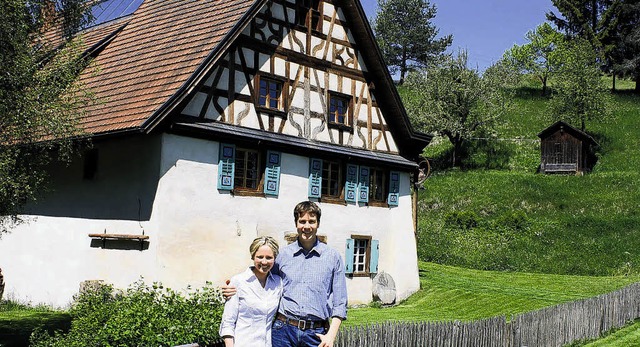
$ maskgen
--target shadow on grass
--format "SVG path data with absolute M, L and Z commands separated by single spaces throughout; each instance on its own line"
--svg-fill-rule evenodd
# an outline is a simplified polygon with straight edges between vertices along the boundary
M 495 170 L 508 169 L 510 158 L 513 154 L 513 149 L 508 143 L 490 139 L 479 139 L 464 142 L 458 155 L 459 167 L 464 170 L 481 169 L 491 169 Z M 450 148 L 429 159 L 433 170 L 441 171 L 445 171 L 453 168 L 452 159 L 454 154 L 453 148 Z
M 0 346 L 5 347 L 25 347 L 29 345 L 29 339 L 32 332 L 37 329 L 42 329 L 52 334 L 56 331 L 68 332 L 71 326 L 71 317 L 68 313 L 60 312 L 41 312 L 29 310 L 27 311 L 16 311 L 0 312 Z

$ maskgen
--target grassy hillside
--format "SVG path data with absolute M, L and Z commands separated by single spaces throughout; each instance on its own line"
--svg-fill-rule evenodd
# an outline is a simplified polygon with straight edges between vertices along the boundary
M 450 265 L 479 269 L 582 275 L 619 275 L 640 272 L 640 187 L 640 97 L 619 93 L 613 96 L 612 110 L 615 118 L 603 123 L 587 122 L 587 130 L 599 143 L 598 162 L 592 173 L 582 176 L 541 175 L 536 173 L 539 162 L 539 143 L 537 134 L 552 122 L 546 111 L 547 99 L 540 96 L 538 90 L 522 89 L 515 101 L 516 107 L 499 126 L 497 139 L 473 141 L 468 148 L 470 154 L 463 170 L 446 168 L 450 147 L 446 141 L 436 141 L 427 148 L 426 155 L 431 158 L 435 168 L 419 194 L 419 256 L 421 260 Z
M 640 276 L 595 277 L 583 276 L 557 275 L 473 270 L 429 263 L 419 262 L 421 290 L 397 306 L 385 308 L 373 307 L 350 309 L 345 325 L 360 325 L 390 321 L 446 321 L 459 320 L 466 321 L 504 315 L 508 317 L 512 315 L 526 312 L 566 302 L 578 300 L 613 291 L 639 280 Z

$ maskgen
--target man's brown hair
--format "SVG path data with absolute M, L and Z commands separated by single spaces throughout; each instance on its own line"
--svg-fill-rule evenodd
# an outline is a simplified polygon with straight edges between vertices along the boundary
M 310 215 L 315 215 L 318 223 L 320 222 L 321 214 L 321 210 L 319 206 L 315 203 L 310 201 L 304 201 L 299 203 L 295 206 L 293 214 L 294 214 L 294 220 L 297 224 L 298 218 L 309 212 Z

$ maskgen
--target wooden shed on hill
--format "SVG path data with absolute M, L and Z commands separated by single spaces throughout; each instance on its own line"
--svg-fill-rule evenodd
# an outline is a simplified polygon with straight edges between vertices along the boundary
M 598 144 L 593 138 L 584 132 L 573 127 L 567 123 L 562 121 L 558 121 L 538 134 L 541 140 L 541 157 L 540 172 L 545 173 L 567 173 L 582 174 L 591 170 L 595 164 L 595 157 L 593 154 L 593 150 Z

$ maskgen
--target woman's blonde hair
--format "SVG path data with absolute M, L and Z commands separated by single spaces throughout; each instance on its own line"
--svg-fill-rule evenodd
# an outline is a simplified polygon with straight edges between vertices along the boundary
M 279 250 L 279 246 L 277 242 L 273 237 L 267 236 L 262 236 L 254 239 L 250 246 L 249 250 L 250 250 L 251 259 L 254 259 L 256 253 L 261 246 L 266 245 L 270 247 L 274 254 L 274 257 L 277 257 Z

